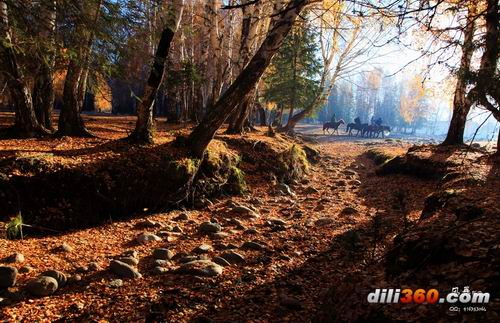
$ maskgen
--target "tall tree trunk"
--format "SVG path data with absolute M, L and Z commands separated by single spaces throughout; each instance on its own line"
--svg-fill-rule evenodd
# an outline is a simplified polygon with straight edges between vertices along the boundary
M 476 5 L 473 0 L 469 5 L 468 10 L 467 25 L 464 32 L 464 42 L 462 46 L 462 55 L 459 73 L 458 74 L 456 87 L 454 95 L 452 116 L 449 129 L 446 138 L 442 144 L 443 145 L 459 145 L 464 143 L 464 134 L 467 117 L 473 103 L 467 95 L 468 77 L 470 70 L 471 61 L 474 50 L 473 38 L 474 38 L 476 15 Z
M 40 125 L 37 120 L 33 106 L 31 93 L 24 78 L 21 68 L 18 63 L 16 53 L 12 45 L 11 34 L 8 17 L 8 9 L 6 1 L 0 1 L 0 36 L 3 38 L 0 42 L 0 50 L 5 71 L 8 79 L 7 81 L 11 95 L 15 108 L 15 121 L 13 129 L 13 133 L 22 137 L 33 137 L 43 135 L 48 133 L 44 127 Z
M 173 0 L 172 5 L 168 10 L 166 22 L 155 54 L 154 61 L 151 67 L 150 74 L 137 112 L 138 116 L 135 128 L 128 138 L 130 140 L 139 143 L 153 143 L 153 106 L 155 97 L 158 89 L 162 81 L 165 65 L 173 38 L 179 26 L 184 4 L 184 0 Z
M 88 65 L 91 53 L 91 49 L 93 40 L 93 32 L 88 32 L 86 27 L 80 21 L 75 28 L 75 34 L 77 46 L 77 58 L 69 60 L 63 91 L 63 103 L 61 109 L 56 135 L 61 136 L 75 136 L 88 137 L 93 136 L 86 128 L 80 114 L 85 96 L 86 85 L 88 74 Z M 100 14 L 103 0 L 99 0 L 95 9 L 93 23 L 96 24 Z M 80 15 L 83 15 L 85 9 L 83 4 L 79 4 Z
M 289 2 L 286 8 L 280 12 L 278 19 L 271 29 L 257 52 L 232 84 L 220 98 L 211 110 L 207 114 L 204 119 L 193 131 L 190 135 L 188 140 L 192 154 L 198 158 L 202 158 L 206 149 L 216 132 L 228 117 L 234 110 L 240 98 L 246 96 L 255 86 L 261 77 L 264 71 L 270 63 L 273 56 L 278 50 L 281 45 L 283 40 L 291 29 L 297 16 L 307 4 L 307 0 L 294 0 Z
M 44 42 L 44 45 L 48 47 L 44 49 L 44 53 L 38 53 L 39 68 L 35 78 L 35 82 L 33 92 L 33 103 L 38 122 L 47 129 L 53 130 L 52 118 L 52 113 L 54 105 L 55 95 L 53 83 L 53 76 L 55 61 L 55 36 L 56 18 L 57 0 L 43 2 L 40 9 L 42 12 L 42 22 L 40 26 L 40 35 Z M 42 57 L 46 55 L 49 57 Z
M 260 5 L 257 4 L 253 5 L 242 6 L 242 11 L 243 17 L 242 21 L 240 45 L 240 55 L 239 70 L 241 71 L 249 61 L 251 53 L 255 44 L 261 9 L 262 9 Z M 226 133 L 239 134 L 244 133 L 244 127 L 250 111 L 253 102 L 255 98 L 256 89 L 254 89 L 241 101 L 237 108 L 233 113 Z

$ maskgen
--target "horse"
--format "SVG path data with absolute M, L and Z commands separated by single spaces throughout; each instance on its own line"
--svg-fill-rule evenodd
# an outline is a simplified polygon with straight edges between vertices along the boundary
M 328 130 L 330 129 L 334 129 L 333 130 L 332 134 L 336 132 L 339 134 L 338 131 L 340 124 L 345 124 L 345 121 L 342 119 L 339 120 L 334 122 L 327 122 L 323 124 L 323 131 L 325 134 L 325 131 L 330 134 Z
M 385 131 L 390 132 L 391 130 L 390 126 L 382 125 L 380 125 L 377 130 L 376 136 L 377 138 L 380 134 L 380 133 L 382 134 L 382 138 L 385 138 Z
M 350 135 L 348 136 L 352 136 L 352 130 L 357 130 L 356 136 L 357 136 L 361 133 L 363 136 L 364 134 L 364 128 L 365 130 L 367 126 L 368 128 L 368 124 L 354 123 L 349 123 L 346 128 L 346 132 Z

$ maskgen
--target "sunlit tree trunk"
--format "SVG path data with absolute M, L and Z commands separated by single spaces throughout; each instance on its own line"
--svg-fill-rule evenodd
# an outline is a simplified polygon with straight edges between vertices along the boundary
M 32 103 L 32 95 L 30 89 L 27 84 L 18 62 L 16 53 L 12 44 L 11 32 L 9 24 L 7 1 L 0 1 L 0 35 L 2 39 L 0 42 L 0 51 L 2 55 L 3 70 L 7 73 L 7 81 L 11 95 L 15 108 L 15 121 L 13 129 L 14 134 L 23 137 L 33 137 L 47 134 L 47 130 L 38 123 Z
M 53 130 L 52 115 L 55 97 L 53 82 L 53 76 L 55 60 L 55 38 L 56 16 L 57 3 L 56 0 L 41 2 L 40 9 L 42 13 L 41 15 L 40 34 L 46 48 L 43 53 L 38 53 L 39 68 L 35 76 L 35 80 L 33 92 L 33 104 L 38 122 L 47 129 Z
M 188 139 L 189 146 L 193 155 L 202 158 L 206 149 L 216 132 L 235 108 L 241 98 L 246 96 L 255 86 L 261 77 L 264 71 L 270 63 L 273 56 L 277 51 L 288 33 L 292 27 L 298 15 L 307 4 L 307 0 L 294 0 L 289 3 L 285 9 L 280 12 L 279 17 L 266 37 L 259 49 L 236 79 L 207 114 L 201 123 L 193 130 Z
M 467 117 L 473 103 L 467 96 L 468 74 L 470 70 L 471 61 L 474 50 L 474 45 L 473 41 L 476 22 L 476 4 L 473 0 L 468 7 L 467 25 L 464 32 L 464 41 L 462 45 L 462 55 L 459 73 L 458 72 L 457 82 L 454 95 L 452 116 L 449 129 L 446 138 L 442 144 L 445 145 L 459 145 L 464 143 L 464 134 Z
M 162 80 L 168 53 L 175 33 L 178 29 L 184 5 L 184 0 L 173 0 L 167 12 L 165 26 L 162 32 L 160 40 L 155 54 L 154 61 L 151 67 L 150 73 L 137 113 L 138 117 L 134 131 L 130 134 L 129 139 L 139 143 L 153 143 L 153 106 L 155 97 Z
M 76 58 L 71 58 L 68 64 L 66 77 L 63 90 L 63 102 L 59 118 L 58 125 L 57 135 L 62 136 L 76 136 L 87 137 L 92 135 L 86 128 L 83 120 L 80 114 L 84 100 L 87 83 L 88 71 L 88 66 L 90 58 L 93 39 L 93 31 L 88 32 L 88 27 L 81 22 L 77 22 L 75 29 L 76 51 L 77 53 Z M 93 25 L 97 24 L 103 2 L 103 0 L 99 0 L 94 8 Z M 80 15 L 84 16 L 85 4 L 79 4 Z

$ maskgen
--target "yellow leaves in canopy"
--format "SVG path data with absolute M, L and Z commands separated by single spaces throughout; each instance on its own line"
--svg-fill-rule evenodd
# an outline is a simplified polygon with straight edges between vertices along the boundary
M 275 109 L 277 105 L 276 102 L 270 101 L 268 102 L 266 102 L 265 105 L 268 110 L 273 110 Z
M 97 74 L 97 82 L 95 92 L 95 96 L 94 100 L 95 108 L 98 112 L 111 112 L 112 104 L 112 94 L 111 89 L 105 79 L 101 74 Z
M 401 91 L 400 98 L 400 111 L 402 118 L 408 123 L 412 123 L 416 121 L 419 117 L 426 117 L 429 111 L 429 107 L 425 101 L 426 91 L 423 84 L 423 79 L 421 75 L 417 74 L 407 82 L 404 86 Z

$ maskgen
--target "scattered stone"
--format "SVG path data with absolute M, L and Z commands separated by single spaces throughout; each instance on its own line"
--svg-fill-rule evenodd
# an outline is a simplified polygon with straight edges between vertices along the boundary
M 75 282 L 80 282 L 82 279 L 81 275 L 77 274 L 73 275 L 72 275 L 68 281 Z
M 63 242 L 59 248 L 60 251 L 67 252 L 71 252 L 73 251 L 73 247 L 72 247 L 68 244 L 65 242 Z
M 250 218 L 259 218 L 260 216 L 258 213 L 251 209 L 245 206 L 240 205 L 233 208 L 232 208 L 231 212 L 236 213 L 241 216 L 242 216 Z
M 115 279 L 111 281 L 110 281 L 108 285 L 109 287 L 114 288 L 118 288 L 123 286 L 123 280 L 121 279 Z
M 154 234 L 145 232 L 146 233 L 143 233 L 136 238 L 137 242 L 141 243 L 142 244 L 154 241 L 161 241 L 161 238 Z
M 18 252 L 15 252 L 15 253 L 5 259 L 5 262 L 12 263 L 20 263 L 24 262 L 25 258 L 24 255 Z
M 19 269 L 19 273 L 23 273 L 24 274 L 32 272 L 34 269 L 30 266 L 24 266 Z
M 324 204 L 318 204 L 314 209 L 314 211 L 321 211 L 325 209 L 325 208 Z
M 332 218 L 324 217 L 322 218 L 320 218 L 314 222 L 316 226 L 326 226 L 331 224 L 335 222 L 334 221 Z
M 181 233 L 183 233 L 183 231 L 181 227 L 177 225 L 176 225 L 172 228 L 172 232 Z
M 210 217 L 210 222 L 213 223 L 218 223 L 218 220 L 216 218 L 212 217 L 211 219 Z
M 198 257 L 189 255 L 182 257 L 178 259 L 178 262 L 182 264 L 185 263 L 191 262 L 194 261 L 199 260 Z
M 256 242 L 252 241 L 245 241 L 240 248 L 243 249 L 258 250 L 262 250 L 266 249 L 266 247 Z
M 121 261 L 115 260 L 110 261 L 110 265 L 109 269 L 114 273 L 122 277 L 127 278 L 141 278 L 142 276 L 137 270 L 128 264 L 125 263 Z
M 184 213 L 180 213 L 176 218 L 175 216 L 174 220 L 179 221 L 184 221 L 189 220 L 189 215 L 187 213 L 183 212 Z
M 8 288 L 14 286 L 16 282 L 18 270 L 14 267 L 8 266 L 0 266 L 0 290 Z
M 346 175 L 352 176 L 357 175 L 357 172 L 353 170 L 349 169 L 347 169 L 342 172 Z
M 318 192 L 320 191 L 315 188 L 311 186 L 307 187 L 304 191 L 305 194 L 313 194 L 320 193 Z
M 257 234 L 258 232 L 258 230 L 257 229 L 252 227 L 253 228 L 249 228 L 244 231 L 245 234 Z
M 212 276 L 217 276 L 223 273 L 223 267 L 209 260 L 196 260 L 184 264 L 174 271 L 175 273 L 182 274 L 201 276 L 211 277 Z
M 231 218 L 233 219 L 230 219 L 228 223 L 231 225 L 238 227 L 238 226 L 242 226 L 242 222 L 239 220 L 235 218 Z
M 123 251 L 122 256 L 127 257 L 139 258 L 138 257 L 138 252 L 135 250 L 128 250 L 124 252 Z
M 172 264 L 169 261 L 161 259 L 157 259 L 153 262 L 154 266 L 162 267 L 169 266 Z
M 358 210 L 352 207 L 346 207 L 339 213 L 342 215 L 353 215 L 358 213 Z
M 224 267 L 229 266 L 230 266 L 230 263 L 225 259 L 221 257 L 217 256 L 213 258 L 212 261 L 217 264 Z
M 281 219 L 277 218 L 270 218 L 269 220 L 268 218 L 268 223 L 272 225 L 277 225 L 284 226 L 288 223 L 287 222 Z
M 158 248 L 153 251 L 153 256 L 155 259 L 166 260 L 171 260 L 174 255 L 174 254 L 171 250 L 164 248 Z
M 205 244 L 203 244 L 193 249 L 194 254 L 195 253 L 202 254 L 207 253 L 213 250 L 212 246 Z
M 156 221 L 149 219 L 147 219 L 143 221 L 138 223 L 139 228 L 140 227 L 147 228 L 155 228 L 162 227 L 162 225 L 160 222 L 156 222 Z
M 139 264 L 139 260 L 137 258 L 131 257 L 120 257 L 118 260 L 131 266 L 137 266 Z
M 26 288 L 29 293 L 33 295 L 41 297 L 50 295 L 54 293 L 58 288 L 58 283 L 56 279 L 52 277 L 46 276 L 40 276 L 36 278 L 31 280 L 27 284 Z
M 357 180 L 353 180 L 349 181 L 349 184 L 355 186 L 359 186 L 363 183 L 361 181 Z
M 199 225 L 198 230 L 203 233 L 216 233 L 221 231 L 222 229 L 220 225 L 216 223 L 208 222 L 209 221 L 205 222 L 204 222 Z
M 52 277 L 53 278 L 57 281 L 58 285 L 58 287 L 61 287 L 65 285 L 67 281 L 67 276 L 63 273 L 59 271 L 55 270 L 49 270 L 42 273 L 42 276 Z
M 89 262 L 88 269 L 91 271 L 98 271 L 102 269 L 100 265 L 98 264 L 100 263 L 95 262 L 91 262 L 90 264 Z
M 151 272 L 151 274 L 155 275 L 159 275 L 164 274 L 169 271 L 167 270 L 169 269 L 160 266 L 156 266 L 156 268 L 155 266 Z
M 241 264 L 245 263 L 245 258 L 240 254 L 235 252 L 229 251 L 231 252 L 227 252 L 221 255 L 221 259 L 222 258 L 231 264 Z
M 471 147 L 476 148 L 481 148 L 481 144 L 477 143 L 473 143 L 471 146 Z
M 213 239 L 216 240 L 222 240 L 228 237 L 231 234 L 229 234 L 225 232 L 219 232 L 215 233 L 213 233 L 209 236 Z

